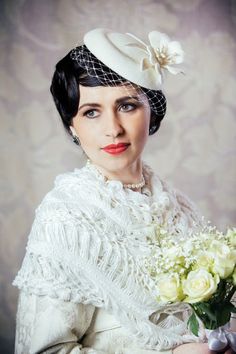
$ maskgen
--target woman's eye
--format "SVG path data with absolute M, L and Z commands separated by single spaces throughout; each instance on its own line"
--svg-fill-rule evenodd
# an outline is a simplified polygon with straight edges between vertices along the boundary
M 136 106 L 135 104 L 127 103 L 128 104 L 123 104 L 120 106 L 120 110 L 126 112 L 128 112 L 133 110 L 137 107 Z
M 95 110 L 89 110 L 85 112 L 84 113 L 83 115 L 87 117 L 93 119 L 91 118 L 96 118 L 98 114 L 99 113 Z

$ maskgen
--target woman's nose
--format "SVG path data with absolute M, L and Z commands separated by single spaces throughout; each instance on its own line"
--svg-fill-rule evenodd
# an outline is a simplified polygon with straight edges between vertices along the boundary
M 123 133 L 124 129 L 117 115 L 113 112 L 108 114 L 105 121 L 105 135 L 115 137 Z

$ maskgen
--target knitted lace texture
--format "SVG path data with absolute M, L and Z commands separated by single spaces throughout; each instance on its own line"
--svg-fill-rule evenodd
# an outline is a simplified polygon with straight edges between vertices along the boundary
M 13 284 L 30 293 L 41 295 L 48 295 L 53 298 L 102 307 L 114 315 L 125 328 L 139 341 L 142 348 L 167 349 L 182 343 L 197 340 L 187 329 L 187 320 L 190 310 L 187 304 L 164 305 L 157 303 L 154 296 L 154 285 L 143 267 L 143 259 L 150 251 L 146 239 L 152 231 L 155 223 L 166 223 L 169 232 L 177 239 L 179 234 L 187 235 L 190 228 L 200 226 L 201 220 L 195 207 L 187 197 L 173 189 L 159 179 L 148 165 L 143 163 L 144 176 L 151 189 L 151 196 L 123 188 L 121 181 L 106 181 L 92 164 L 57 177 L 54 188 L 48 193 L 36 210 L 36 215 L 28 241 L 26 254 L 21 268 Z M 176 315 L 183 312 L 183 320 Z

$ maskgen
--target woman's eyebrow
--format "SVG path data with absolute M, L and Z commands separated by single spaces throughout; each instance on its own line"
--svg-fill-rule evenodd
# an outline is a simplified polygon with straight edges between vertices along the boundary
M 115 100 L 115 104 L 119 104 L 127 100 L 133 99 L 139 102 L 140 102 L 140 98 L 137 96 L 123 96 L 125 97 L 121 97 Z M 84 107 L 86 106 L 93 107 L 99 107 L 102 105 L 98 103 L 85 103 L 81 105 L 78 109 L 78 111 Z
M 135 100 L 139 102 L 140 102 L 140 98 L 137 96 L 133 96 L 129 95 L 131 96 L 126 96 L 119 98 L 115 101 L 117 105 L 118 104 L 124 102 L 122 101 L 130 100 L 134 99 Z
M 84 107 L 86 106 L 93 107 L 100 107 L 101 105 L 97 103 L 86 103 L 82 105 L 78 108 L 78 111 Z

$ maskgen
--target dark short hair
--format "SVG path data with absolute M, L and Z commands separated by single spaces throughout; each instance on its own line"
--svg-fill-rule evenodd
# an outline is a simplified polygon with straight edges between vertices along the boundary
M 95 77 L 89 76 L 84 68 L 79 65 L 77 61 L 71 59 L 71 50 L 66 56 L 59 61 L 56 65 L 51 84 L 50 89 L 52 95 L 57 109 L 61 117 L 65 130 L 71 135 L 70 127 L 73 117 L 75 117 L 78 111 L 80 95 L 79 88 L 79 84 L 87 87 L 104 86 L 109 86 L 103 83 L 103 84 Z M 159 128 L 161 122 L 165 115 L 166 109 L 166 100 L 162 91 L 158 90 L 158 93 L 161 97 L 160 104 L 162 107 L 162 113 L 157 114 L 152 111 L 151 112 L 149 131 L 149 135 L 154 134 Z M 148 98 L 153 96 L 156 91 L 147 89 L 142 87 L 142 91 L 144 91 Z M 121 81 L 126 82 L 128 81 L 121 77 Z

